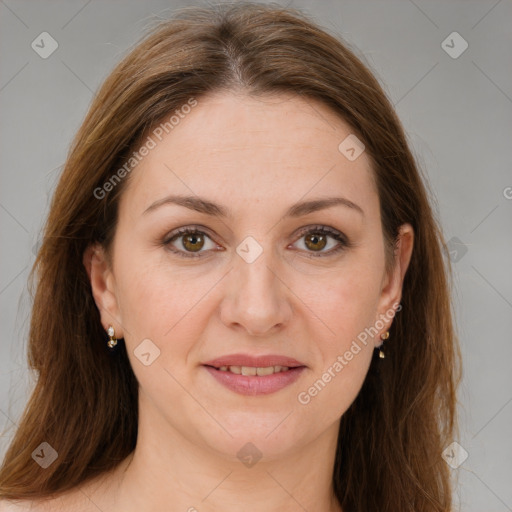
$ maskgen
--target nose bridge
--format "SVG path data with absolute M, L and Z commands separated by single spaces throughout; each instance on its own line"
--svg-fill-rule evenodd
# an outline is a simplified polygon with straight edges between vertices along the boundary
M 278 263 L 274 252 L 271 247 L 265 247 L 253 237 L 247 237 L 236 249 L 233 272 L 231 273 L 230 300 L 223 308 L 223 320 L 229 324 L 240 324 L 253 334 L 263 334 L 274 327 L 287 321 L 289 310 L 286 299 L 285 288 L 279 278 Z
M 246 292 L 246 299 L 258 300 L 260 298 L 264 299 L 275 298 L 277 280 L 275 272 L 272 268 L 272 258 L 270 254 L 271 250 L 268 250 L 263 253 L 254 261 L 249 263 L 241 258 L 237 263 L 237 274 L 240 284 L 239 292 Z

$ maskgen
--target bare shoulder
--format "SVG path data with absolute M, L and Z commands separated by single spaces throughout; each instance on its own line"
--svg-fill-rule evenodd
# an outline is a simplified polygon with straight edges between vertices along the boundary
M 28 510 L 37 511 L 37 508 L 31 507 L 30 502 L 26 501 L 15 500 L 15 501 L 10 500 L 0 499 L 0 512 L 20 512 Z
M 55 500 L 49 500 L 44 502 L 37 500 L 0 500 L 0 512 L 23 512 L 27 511 L 36 512 L 47 512 L 54 511 L 56 512 L 62 510 L 62 508 L 52 507 L 51 502 Z
M 131 455 L 125 458 L 125 460 L 112 470 L 103 473 L 95 477 L 85 481 L 67 491 L 60 492 L 47 498 L 40 498 L 32 500 L 7 500 L 0 497 L 0 512 L 98 512 L 98 510 L 113 510 L 113 499 L 115 496 L 114 488 L 116 487 L 118 475 L 123 472 L 125 467 L 130 463 Z
M 10 500 L 0 499 L 0 512 L 18 512 L 29 511 L 38 512 L 39 509 L 31 504 L 31 501 L 21 500 Z
M 62 496 L 50 498 L 33 500 L 6 500 L 0 499 L 0 512 L 23 512 L 27 511 L 34 512 L 88 512 L 90 503 L 86 504 L 77 491 L 74 491 Z

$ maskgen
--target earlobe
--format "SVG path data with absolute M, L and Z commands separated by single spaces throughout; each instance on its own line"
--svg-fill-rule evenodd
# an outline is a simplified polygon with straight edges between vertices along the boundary
M 99 244 L 92 244 L 84 251 L 83 258 L 83 263 L 90 281 L 93 298 L 100 313 L 102 324 L 106 332 L 110 325 L 114 326 L 117 337 L 123 337 L 121 323 L 121 319 L 115 291 L 115 282 L 112 270 L 109 264 L 103 247 Z

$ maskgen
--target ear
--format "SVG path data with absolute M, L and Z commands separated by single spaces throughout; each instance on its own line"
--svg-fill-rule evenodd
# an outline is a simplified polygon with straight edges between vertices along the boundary
M 83 262 L 91 284 L 93 297 L 100 313 L 101 322 L 106 332 L 110 324 L 114 327 L 116 339 L 124 337 L 122 326 L 122 321 L 116 296 L 114 275 L 107 258 L 104 248 L 99 243 L 88 245 L 83 255 Z
M 414 230 L 410 224 L 403 224 L 399 230 L 398 239 L 395 248 L 395 260 L 391 270 L 385 273 L 382 284 L 381 294 L 378 304 L 376 321 L 379 320 L 385 324 L 383 329 L 376 338 L 377 342 L 381 344 L 380 335 L 388 330 L 392 323 L 396 309 L 401 300 L 403 283 L 406 272 L 409 265 L 412 253 L 414 240 Z

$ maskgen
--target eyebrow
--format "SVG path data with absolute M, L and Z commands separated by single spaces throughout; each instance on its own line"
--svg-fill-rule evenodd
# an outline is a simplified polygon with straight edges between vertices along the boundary
M 233 214 L 228 208 L 201 197 L 197 196 L 190 196 L 170 195 L 151 204 L 143 213 L 144 216 L 162 206 L 172 204 L 182 206 L 194 211 L 215 217 L 226 218 L 232 218 Z M 344 206 L 358 212 L 364 217 L 364 212 L 360 206 L 344 197 L 328 197 L 324 198 L 299 202 L 293 205 L 285 212 L 284 217 L 298 217 L 335 206 Z

